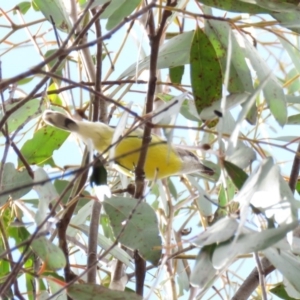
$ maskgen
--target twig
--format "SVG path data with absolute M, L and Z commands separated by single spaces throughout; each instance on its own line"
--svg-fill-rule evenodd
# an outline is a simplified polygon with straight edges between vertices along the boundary
M 263 271 L 259 257 L 257 252 L 254 252 L 253 255 L 256 262 L 258 272 L 259 276 L 259 281 L 262 293 L 262 298 L 263 300 L 267 300 L 267 295 L 265 285 L 265 279 Z

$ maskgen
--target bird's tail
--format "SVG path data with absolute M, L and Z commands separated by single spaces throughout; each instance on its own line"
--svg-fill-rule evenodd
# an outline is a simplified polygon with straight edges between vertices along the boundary
M 201 170 L 201 173 L 211 176 L 213 176 L 215 174 L 214 170 L 202 164 L 201 164 L 202 166 L 200 172 Z

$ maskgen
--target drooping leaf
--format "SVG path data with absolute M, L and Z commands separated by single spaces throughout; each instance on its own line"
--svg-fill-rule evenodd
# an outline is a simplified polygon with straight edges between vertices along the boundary
M 242 169 L 232 163 L 228 161 L 224 161 L 224 166 L 226 170 L 232 181 L 238 189 L 241 189 L 246 180 L 247 180 L 248 176 Z
M 260 232 L 255 232 L 245 229 L 245 233 L 241 234 L 237 239 L 230 242 L 224 242 L 217 246 L 213 254 L 212 260 L 214 267 L 219 269 L 223 266 L 229 261 L 238 255 L 260 251 L 266 249 L 270 247 L 285 237 L 287 233 L 293 229 L 297 226 L 297 221 L 289 224 L 280 226 L 281 227 L 275 228 L 267 229 Z
M 90 9 L 91 9 L 98 6 L 103 5 L 108 2 L 110 1 L 108 0 L 95 0 L 90 7 Z M 90 1 L 88 0 L 80 0 L 78 1 L 81 8 L 84 9 Z
M 299 22 L 300 24 L 300 18 L 299 14 L 297 10 L 292 10 L 294 11 L 282 12 L 277 12 L 271 13 L 271 16 L 278 21 L 279 21 L 280 25 L 291 30 L 295 32 L 300 33 Z
M 295 298 L 290 297 L 286 291 L 285 285 L 283 283 L 279 283 L 274 287 L 269 290 L 271 293 L 275 295 L 281 299 L 288 300 L 298 300 Z
M 83 207 L 86 203 L 91 201 L 90 197 L 90 193 L 88 191 L 84 190 L 83 192 L 82 190 L 81 196 L 78 201 L 76 207 L 75 212 L 78 213 L 78 210 Z M 59 195 L 61 195 L 64 190 L 70 183 L 69 181 L 65 180 L 55 180 L 54 182 L 54 186 Z M 70 190 L 66 193 L 61 202 L 63 204 L 67 204 L 68 200 L 69 202 L 71 191 L 73 189 L 68 189 Z
M 48 20 L 48 21 L 52 23 L 51 18 L 53 19 L 56 27 L 61 30 L 67 32 L 69 32 L 72 27 L 69 16 L 68 16 L 66 8 L 63 0 L 34 0 L 34 3 L 37 8 L 41 11 Z
M 34 173 L 34 178 L 35 182 L 43 181 L 47 181 L 47 182 L 41 185 L 36 185 L 35 184 L 34 189 L 37 193 L 39 197 L 39 201 L 38 210 L 35 217 L 35 221 L 39 226 L 47 216 L 50 203 L 58 198 L 58 194 L 48 175 L 44 169 L 40 168 L 38 168 Z
M 202 188 L 198 182 L 194 177 L 190 175 L 186 175 L 191 183 L 192 186 L 198 190 L 198 193 L 199 195 L 197 199 L 197 205 L 200 212 L 202 216 L 210 216 L 212 213 L 212 203 L 207 199 L 209 199 L 209 195 L 207 195 L 206 191 Z
M 263 92 L 267 103 L 270 110 L 272 114 L 278 123 L 282 126 L 286 125 L 287 117 L 287 110 L 286 99 L 282 87 L 275 76 L 274 76 L 273 72 L 266 63 L 255 48 L 248 40 L 244 39 L 245 45 L 244 50 L 246 55 L 250 60 L 252 65 L 256 72 L 257 76 L 261 83 L 266 82 L 263 88 Z
M 100 298 L 104 300 L 141 300 L 144 299 L 140 296 L 132 292 L 121 291 L 117 291 L 106 288 L 106 287 L 94 284 L 90 284 L 84 283 L 86 284 L 74 284 L 68 287 L 67 290 L 67 294 L 74 300 L 90 300 Z
M 197 28 L 194 35 L 190 51 L 190 73 L 192 89 L 196 108 L 199 114 L 200 114 L 203 109 L 213 104 L 213 102 L 221 98 L 222 92 L 222 72 L 220 64 L 215 50 L 210 41 L 203 31 L 199 28 Z
M 2 194 L 0 197 L 0 206 L 2 206 L 10 197 L 15 200 L 20 198 L 26 194 L 32 189 L 33 181 L 25 169 L 21 171 L 16 170 L 13 163 L 6 163 L 4 166 L 2 184 L 0 188 L 0 193 Z M 8 193 L 6 192 L 11 191 Z
M 70 133 L 56 128 L 51 126 L 46 126 L 36 131 L 32 139 L 27 140 L 21 148 L 21 152 L 29 164 L 35 164 L 42 165 L 46 163 L 52 156 L 54 151 L 60 148 L 69 135 Z M 18 161 L 19 167 L 23 166 L 22 161 Z
M 277 251 L 279 250 L 274 248 L 270 248 L 263 251 L 264 254 L 272 264 L 273 265 L 280 271 L 283 276 L 292 286 L 299 294 L 300 290 L 300 283 L 297 279 L 299 275 L 300 264 L 299 261 L 298 257 L 294 255 L 290 252 L 284 251 Z
M 129 16 L 137 7 L 141 2 L 141 0 L 133 0 L 129 1 L 123 0 L 112 0 L 109 6 L 107 9 L 112 6 L 114 9 L 113 11 L 108 18 L 107 24 L 106 25 L 106 29 L 109 30 L 113 29 L 116 26 L 125 18 Z
M 52 243 L 47 239 L 45 237 L 41 237 L 34 240 L 31 245 L 32 250 L 39 256 L 46 265 L 47 269 L 54 270 L 64 268 L 66 263 L 66 259 L 64 254 L 60 248 Z
M 158 56 L 157 67 L 159 69 L 176 67 L 177 66 L 181 66 L 189 63 L 189 53 L 193 36 L 193 31 L 188 31 L 178 35 L 172 38 L 162 45 L 160 48 Z M 138 70 L 139 72 L 149 68 L 150 56 L 148 56 L 140 62 L 133 64 L 129 67 L 121 74 L 119 78 L 136 75 L 135 74 Z
M 201 112 L 199 115 L 200 115 L 201 120 L 205 121 L 214 119 L 217 117 L 217 113 L 220 112 L 221 114 L 221 103 L 222 99 L 218 99 L 218 100 L 213 102 L 209 107 L 205 107 Z M 244 92 L 246 93 L 236 94 L 231 94 L 226 97 L 226 103 L 225 110 L 226 112 L 233 108 L 234 107 L 245 102 L 249 96 L 249 93 Z
M 285 1 L 267 0 L 255 0 L 255 3 L 261 7 L 272 11 L 281 12 L 285 12 L 294 11 L 299 3 L 298 1 L 293 0 Z
M 207 228 L 207 230 L 201 233 L 195 237 L 191 239 L 190 240 L 191 243 L 195 245 L 200 247 L 214 244 L 218 244 L 226 241 L 230 239 L 235 233 L 238 227 L 238 223 L 236 219 L 228 217 L 222 219 L 215 223 L 210 227 Z
M 231 53 L 230 70 L 228 86 L 228 91 L 231 93 L 253 92 L 253 87 L 251 75 L 250 71 L 245 59 L 245 56 L 240 46 L 237 41 L 236 37 L 233 33 L 230 25 L 225 22 L 214 20 L 207 20 L 205 24 L 205 32 L 213 45 L 222 67 L 223 75 L 224 76 L 227 66 L 228 47 L 229 41 L 229 36 L 232 44 L 231 51 L 233 52 Z
M 256 14 L 262 13 L 266 13 L 270 12 L 270 11 L 259 6 L 254 4 L 245 2 L 246 1 L 228 0 L 197 0 L 200 2 L 208 6 L 228 11 L 234 12 Z
M 190 278 L 190 284 L 195 287 L 197 287 L 202 290 L 203 289 L 210 284 L 211 284 L 217 272 L 217 271 L 213 266 L 211 261 L 211 257 L 213 252 L 215 248 L 215 245 L 209 245 L 211 246 L 206 246 L 201 249 L 196 259 L 195 265 L 191 273 Z
M 239 140 L 238 140 L 235 148 L 231 154 L 226 156 L 226 161 L 230 162 L 236 166 L 242 169 L 244 169 L 250 165 L 256 158 L 256 153 L 253 149 L 253 148 L 246 146 L 244 142 Z
M 299 91 L 300 89 L 300 81 L 299 76 L 300 78 L 300 73 L 295 69 L 297 68 L 292 68 L 288 73 L 286 78 L 286 82 L 290 82 L 289 83 L 286 87 L 289 94 L 293 94 Z M 287 102 L 289 102 L 287 98 L 286 97 Z
M 133 267 L 130 261 L 131 261 L 131 258 L 129 254 L 124 250 L 120 247 L 114 247 L 110 252 L 111 255 L 115 258 L 119 260 L 132 269 L 133 269 Z M 98 234 L 98 244 L 101 248 L 105 250 L 112 246 L 113 242 L 112 241 L 101 234 Z M 89 228 L 87 225 L 83 224 L 79 226 L 80 230 L 86 234 L 88 237 L 89 233 Z
M 16 5 L 15 9 L 18 9 L 24 16 L 30 8 L 31 7 L 31 3 L 26 1 L 22 2 L 21 2 Z
M 300 71 L 300 55 L 297 46 L 292 43 L 290 42 L 292 41 L 287 41 L 286 39 L 282 38 L 279 37 L 279 40 L 284 48 L 288 54 L 293 63 L 294 66 L 298 73 L 299 75 Z
M 7 123 L 8 127 L 8 133 L 11 133 L 17 129 L 21 126 L 25 126 L 30 120 L 32 120 L 40 115 L 44 109 L 44 105 L 41 101 L 37 99 L 34 99 L 29 101 L 24 105 L 19 108 L 9 116 L 6 123 Z M 9 103 L 5 104 L 5 110 L 9 110 L 15 107 L 17 103 Z M 0 116 L 0 121 L 3 117 L 3 111 L 1 111 Z
M 136 199 L 121 197 L 113 197 L 103 202 L 104 208 L 110 220 L 115 236 L 117 236 L 125 225 L 124 222 L 127 221 L 126 227 L 124 232 L 120 238 L 120 242 L 133 250 L 137 249 L 142 257 L 156 266 L 161 256 L 161 238 L 159 235 L 157 220 L 156 216 L 152 208 L 146 202 L 141 202 L 136 209 L 130 221 L 128 221 L 128 218 L 137 203 Z
M 300 123 L 300 114 L 294 114 L 296 115 L 292 115 L 288 117 L 287 124 L 290 125 L 299 125 Z
M 182 79 L 182 77 L 184 73 L 184 64 L 183 66 L 179 66 L 175 67 L 169 69 L 169 73 L 171 82 L 175 84 L 180 84 Z

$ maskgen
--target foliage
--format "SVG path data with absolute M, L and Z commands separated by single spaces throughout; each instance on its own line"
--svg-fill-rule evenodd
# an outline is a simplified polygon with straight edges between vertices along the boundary
M 298 1 L 255 0 L 155 1 L 98 0 L 92 1 L 35 0 L 19 2 L 9 1 L 0 10 L 1 99 L 0 232 L 0 294 L 3 299 L 15 297 L 21 299 L 93 299 L 101 293 L 101 299 L 211 299 L 219 297 L 223 299 L 267 299 L 269 292 L 283 299 L 300 299 L 298 204 L 294 191 L 299 191 L 298 177 L 300 161 L 296 154 L 300 151 L 299 137 L 294 129 L 300 122 L 299 104 L 300 70 Z M 72 115 L 76 118 L 105 122 L 115 127 L 114 142 L 122 137 L 125 127 L 138 126 L 144 129 L 144 146 L 151 131 L 165 137 L 168 143 L 176 143 L 193 152 L 215 171 L 215 175 L 186 174 L 146 183 L 142 176 L 143 161 L 136 166 L 136 178 L 128 178 L 114 167 L 114 145 L 107 149 L 104 174 L 89 176 L 93 161 L 89 142 L 84 143 L 75 136 L 45 124 L 41 117 L 46 108 Z M 280 276 L 265 276 L 275 270 Z M 140 150 L 142 158 L 147 147 Z

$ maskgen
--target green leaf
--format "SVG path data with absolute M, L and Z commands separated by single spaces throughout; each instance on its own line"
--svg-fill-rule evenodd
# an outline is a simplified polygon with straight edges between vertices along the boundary
M 244 171 L 235 165 L 228 161 L 224 161 L 224 166 L 229 176 L 236 187 L 240 190 L 245 182 L 247 180 L 248 176 Z
M 228 39 L 230 34 L 232 48 L 230 70 L 229 82 L 228 91 L 232 93 L 240 93 L 245 91 L 249 92 L 253 92 L 253 87 L 251 74 L 248 66 L 245 59 L 245 55 L 237 41 L 236 37 L 233 33 L 231 29 L 230 25 L 224 22 L 215 20 L 207 20 L 205 24 L 205 32 L 210 40 L 222 65 L 223 74 L 225 74 L 227 61 L 228 49 Z
M 126 226 L 124 233 L 120 236 L 120 242 L 126 246 L 133 250 L 137 249 L 142 257 L 147 261 L 149 261 L 155 265 L 157 265 L 161 255 L 161 238 L 159 234 L 157 219 L 156 215 L 152 208 L 146 202 L 141 202 L 135 210 L 131 219 Z M 121 197 L 113 197 L 103 202 L 104 208 L 110 220 L 115 236 L 116 238 L 124 226 L 124 222 L 127 221 L 129 216 L 135 207 L 137 203 L 136 199 Z
M 287 122 L 288 125 L 299 125 L 300 123 L 300 114 L 295 114 L 297 115 L 292 115 L 288 117 Z
M 267 249 L 263 251 L 263 253 L 266 257 L 276 269 L 278 269 L 285 279 L 299 295 L 300 289 L 300 283 L 298 279 L 300 275 L 300 264 L 298 256 L 293 255 L 290 251 L 278 251 L 278 249 L 272 247 Z
M 93 0 L 93 4 L 90 6 L 90 10 L 91 9 L 98 6 L 102 5 L 110 1 L 108 0 L 95 0 L 94 2 Z M 79 0 L 78 2 L 82 10 L 85 8 L 90 1 L 88 0 Z M 101 15 L 102 16 L 104 13 Z
M 300 182 L 298 179 L 296 186 L 296 190 L 300 196 Z
M 216 221 L 228 215 L 228 209 L 224 207 L 226 207 L 234 197 L 236 189 L 232 181 L 233 180 L 227 179 L 226 182 L 226 188 L 225 190 L 223 183 L 221 186 L 218 197 L 218 202 L 219 206 L 215 212 L 214 215 L 214 221 Z M 232 201 L 231 204 L 233 203 Z
M 265 13 L 271 12 L 267 9 L 265 9 L 257 5 L 249 3 L 243 2 L 245 1 L 231 0 L 198 0 L 198 2 L 200 2 L 208 6 L 224 10 L 234 12 L 254 14 Z
M 14 239 L 16 243 L 17 244 L 18 244 L 26 240 L 30 237 L 30 234 L 28 230 L 24 227 L 16 227 L 10 226 L 6 229 L 8 230 L 9 237 Z M 26 246 L 23 246 L 18 249 L 26 249 Z
M 51 49 L 49 50 L 44 54 L 45 58 L 46 59 L 58 51 L 58 49 Z M 64 65 L 66 60 L 64 59 L 60 64 L 59 68 L 57 68 L 56 73 L 60 74 L 60 73 L 64 67 Z M 48 66 L 51 68 L 56 64 L 59 59 L 58 57 L 52 60 L 48 63 Z
M 26 170 L 20 171 L 16 170 L 13 163 L 6 163 L 4 166 L 2 184 L 0 188 L 0 194 L 4 193 L 0 197 L 0 206 L 2 206 L 10 197 L 14 200 L 20 198 L 29 192 L 32 188 L 33 181 Z M 10 190 L 12 192 L 5 193 Z M 22 186 L 27 186 L 23 188 Z
M 212 260 L 214 267 L 219 269 L 223 266 L 229 261 L 238 255 L 260 251 L 266 249 L 270 247 L 285 237 L 287 233 L 293 229 L 297 226 L 297 221 L 286 225 L 281 225 L 280 227 L 276 228 L 267 229 L 260 232 L 251 231 L 245 228 L 250 233 L 244 233 L 239 235 L 237 239 L 230 242 L 225 242 L 218 245 L 214 251 Z
M 44 237 L 40 237 L 40 238 L 34 240 L 31 245 L 32 250 L 39 256 L 46 265 L 47 269 L 54 270 L 64 268 L 66 263 L 66 259 L 64 254 L 60 248 L 52 243 Z
M 56 128 L 52 126 L 45 126 L 34 133 L 33 138 L 26 141 L 21 149 L 21 152 L 30 165 L 36 164 L 41 165 L 45 164 L 48 159 L 52 157 L 54 151 L 60 148 L 69 135 L 71 133 Z M 19 159 L 18 164 L 20 168 L 23 164 Z
M 43 104 L 40 100 L 34 99 L 29 101 L 24 105 L 19 108 L 13 113 L 11 114 L 7 120 L 8 128 L 8 132 L 10 133 L 14 131 L 20 127 L 20 126 L 24 126 L 31 120 L 35 118 L 41 114 L 44 108 Z M 16 106 L 19 103 L 14 103 L 12 104 L 9 103 L 5 104 L 5 110 L 9 110 Z M 0 119 L 4 118 L 3 117 L 3 112 L 1 112 L 0 115 Z
M 190 281 L 191 285 L 198 288 L 202 290 L 210 284 L 213 280 L 217 272 L 217 271 L 213 266 L 211 261 L 211 257 L 213 252 L 215 248 L 215 245 L 210 245 L 202 248 L 197 256 L 195 264 L 190 276 Z
M 286 39 L 278 37 L 282 45 L 288 54 L 292 61 L 293 65 L 297 71 L 299 73 L 295 75 L 298 75 L 300 72 L 300 57 L 299 52 L 297 46 L 292 43 L 291 41 L 287 41 Z
M 182 79 L 182 77 L 184 73 L 184 66 L 178 66 L 176 67 L 170 68 L 169 71 L 170 79 L 172 83 L 176 84 L 180 84 Z
M 271 16 L 278 21 L 279 21 L 280 25 L 289 29 L 295 32 L 300 33 L 300 27 L 299 29 L 300 19 L 299 11 L 295 10 L 294 11 L 274 13 L 271 13 Z
M 51 104 L 62 106 L 63 104 L 63 102 L 61 98 L 58 94 L 49 94 L 48 97 L 51 102 Z M 47 92 L 48 92 L 52 91 L 57 90 L 57 84 L 55 83 L 53 83 L 48 87 Z
M 133 292 L 128 292 L 111 290 L 103 286 L 92 284 L 84 283 L 86 284 L 74 284 L 68 287 L 67 290 L 67 294 L 74 300 L 90 300 L 94 299 L 109 300 L 142 300 L 143 298 Z
M 91 199 L 89 198 L 85 198 L 84 196 L 90 197 L 90 193 L 85 190 L 81 192 L 81 196 L 78 201 L 75 210 L 76 215 L 80 209 L 81 208 L 87 203 L 91 201 Z M 69 181 L 65 180 L 55 180 L 54 182 L 54 186 L 59 195 L 61 195 L 65 189 L 70 183 Z M 67 204 L 70 198 L 71 193 L 72 189 L 69 189 L 68 191 L 63 198 L 61 202 L 63 204 Z
M 32 81 L 35 77 L 28 77 L 24 78 L 20 80 L 16 83 L 19 85 L 17 86 L 26 84 Z
M 294 68 L 288 72 L 286 79 L 286 82 L 290 82 L 288 86 L 286 86 L 287 89 L 289 94 L 293 94 L 299 91 L 300 89 L 300 80 L 299 78 L 300 72 L 299 72 Z M 291 81 L 292 80 L 294 81 Z
M 193 31 L 188 31 L 190 32 L 185 32 L 174 37 L 169 40 L 161 46 L 159 51 L 157 65 L 158 69 L 168 68 L 185 65 L 189 63 L 190 59 L 189 53 L 192 39 L 193 39 Z M 136 67 L 137 69 L 136 63 L 134 63 L 122 73 L 119 78 L 121 78 L 134 75 L 136 72 Z M 139 62 L 138 66 L 138 70 L 142 71 L 149 68 L 150 56 L 147 56 L 146 58 Z
M 109 6 L 116 6 L 117 3 L 117 6 L 113 12 L 109 17 L 106 25 L 106 29 L 109 30 L 113 29 L 116 26 L 125 18 L 129 16 L 137 7 L 141 2 L 141 0 L 133 0 L 129 1 L 125 0 L 113 0 Z
M 243 48 L 253 67 L 256 72 L 257 76 L 261 84 L 267 80 L 263 88 L 263 92 L 267 103 L 272 114 L 275 118 L 278 123 L 282 126 L 286 125 L 287 117 L 287 110 L 286 99 L 282 87 L 279 83 L 272 70 L 268 66 L 265 61 L 260 55 L 257 50 L 248 40 L 244 39 L 245 43 L 245 48 Z
M 18 9 L 24 16 L 30 8 L 31 7 L 31 3 L 26 1 L 22 2 L 20 2 L 20 3 L 16 5 L 15 9 Z M 16 14 L 15 11 L 14 14 Z
M 295 0 L 285 0 L 280 1 L 274 0 L 255 0 L 256 4 L 263 8 L 268 9 L 272 11 L 282 12 L 286 13 L 287 12 L 296 10 L 298 7 L 299 1 Z M 294 5 L 292 2 L 294 1 Z
M 65 6 L 63 0 L 33 0 L 34 5 L 41 11 L 49 22 L 52 23 L 51 18 L 53 19 L 56 27 L 61 30 L 65 32 L 69 32 L 72 27 L 72 25 Z
M 131 263 L 131 256 L 124 250 L 120 247 L 114 247 L 110 252 L 111 255 L 122 262 L 127 266 L 133 269 L 133 267 Z M 112 246 L 113 242 L 112 239 L 110 239 L 106 237 L 99 233 L 98 234 L 98 239 L 97 237 L 98 245 L 104 250 L 105 250 Z M 88 236 L 89 236 L 89 226 L 85 225 L 86 224 L 83 224 L 79 225 L 80 230 Z
M 180 111 L 181 115 L 183 115 L 186 119 L 197 122 L 201 122 L 199 115 L 197 114 L 194 102 L 190 100 L 185 100 L 182 105 Z
M 280 283 L 278 284 L 273 288 L 268 291 L 275 295 L 281 299 L 288 300 L 298 300 L 295 298 L 293 298 L 288 295 L 286 291 L 285 287 L 283 283 Z
M 203 108 L 210 106 L 215 101 L 221 98 L 222 92 L 222 72 L 220 64 L 214 48 L 208 38 L 200 28 L 197 28 L 194 34 L 190 52 L 191 76 L 191 83 L 196 107 L 199 115 Z
M 227 241 L 236 233 L 239 224 L 236 219 L 230 217 L 226 217 L 226 218 L 221 219 L 215 223 L 210 227 L 208 227 L 206 231 L 204 231 L 195 237 L 194 237 L 189 241 L 193 244 L 200 247 L 215 244 L 219 244 L 223 242 Z

